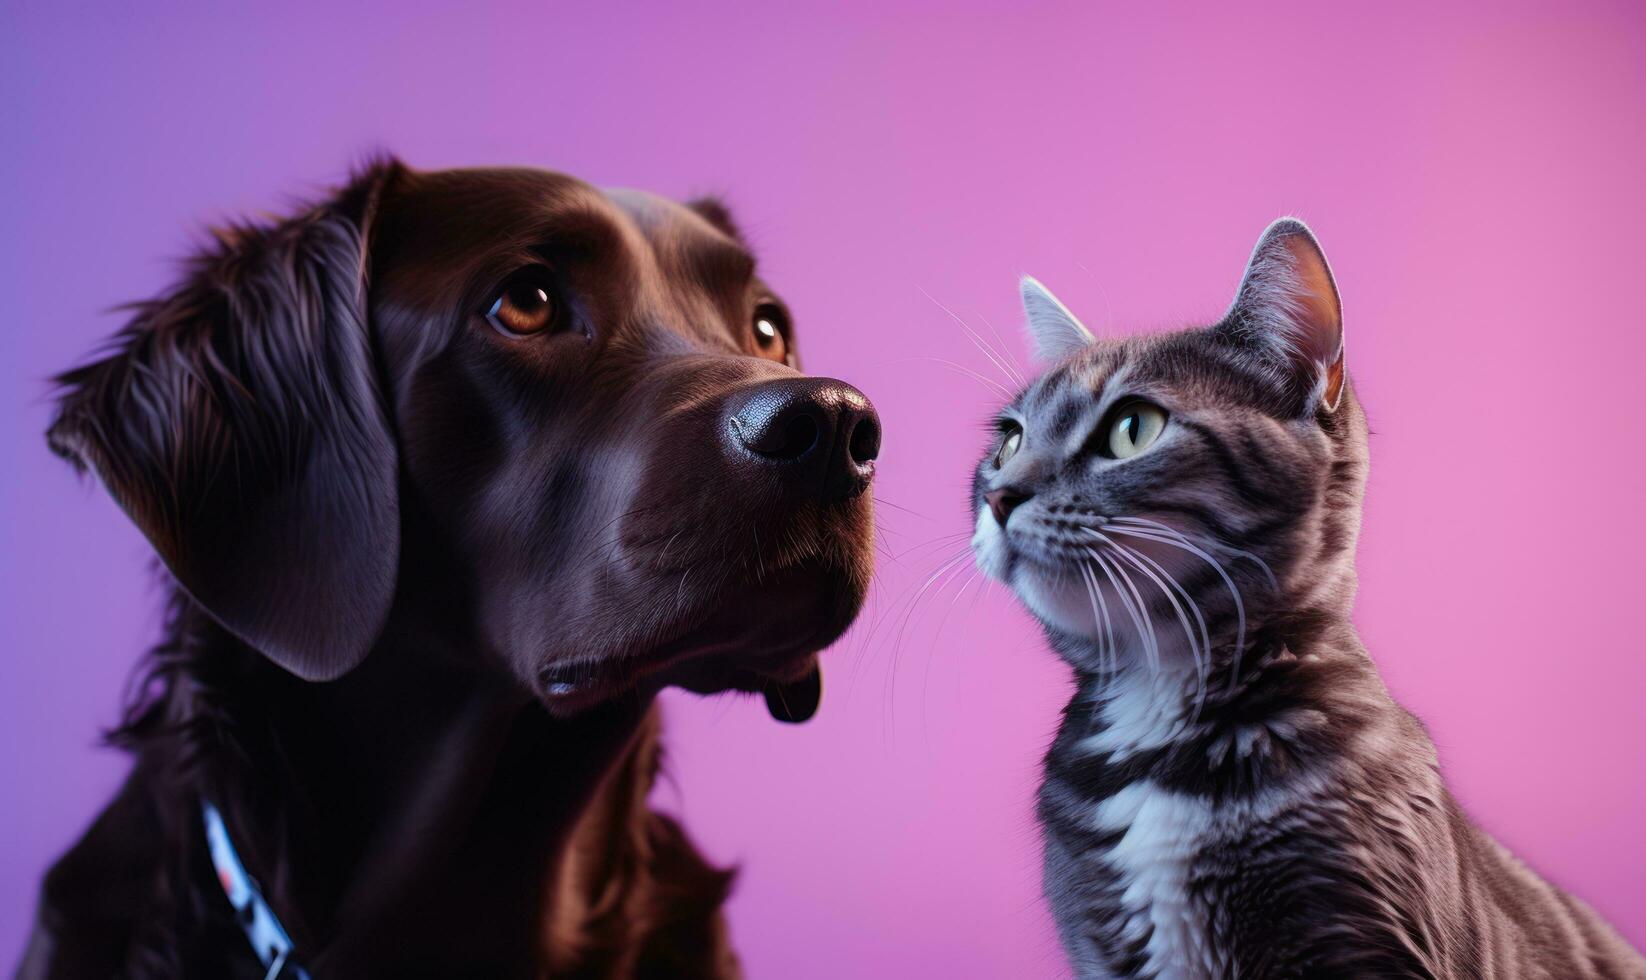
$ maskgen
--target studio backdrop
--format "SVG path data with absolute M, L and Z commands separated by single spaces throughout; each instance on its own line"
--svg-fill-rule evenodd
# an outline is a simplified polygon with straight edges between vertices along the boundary
M 1 10 L 0 292 L 9 307 L 0 353 L 0 966 L 16 963 L 43 869 L 77 837 L 123 776 L 126 759 L 98 744 L 160 616 L 150 549 L 106 495 L 46 451 L 51 375 L 83 357 L 122 322 L 118 305 L 156 295 L 209 224 L 312 197 L 370 154 L 390 151 L 415 168 L 518 164 L 562 170 L 602 185 L 724 197 L 796 315 L 809 371 L 849 379 L 875 400 L 882 417 L 876 583 L 861 622 L 825 656 L 823 707 L 807 726 L 777 726 L 756 698 L 667 695 L 667 775 L 656 793 L 717 862 L 741 866 L 729 912 L 733 938 L 752 977 L 1054 977 L 1066 970 L 1040 895 L 1033 788 L 1070 681 L 1018 604 L 959 562 L 971 524 L 970 472 L 1011 372 L 1030 370 L 1015 286 L 1025 272 L 1048 284 L 1098 332 L 1167 329 L 1219 317 L 1257 232 L 1284 213 L 1309 221 L 1332 258 L 1343 300 L 1348 366 L 1373 430 L 1356 621 L 1393 693 L 1431 728 L 1448 779 L 1477 820 L 1546 876 L 1589 900 L 1636 945 L 1646 945 L 1646 650 L 1641 623 L 1646 510 L 1640 285 L 1646 257 L 1646 12 L 1636 3 L 1323 4 L 999 4 L 884 1 L 843 4 L 66 4 L 10 0 Z M 968 335 L 1009 351 L 997 365 Z

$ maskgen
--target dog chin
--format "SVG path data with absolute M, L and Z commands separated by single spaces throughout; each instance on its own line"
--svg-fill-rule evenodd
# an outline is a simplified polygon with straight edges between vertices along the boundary
M 673 644 L 677 649 L 657 677 L 661 683 L 705 694 L 733 690 L 762 693 L 772 717 L 784 723 L 807 722 L 818 709 L 823 687 L 817 654 L 838 639 L 854 620 L 866 595 L 865 576 L 841 571 L 828 562 L 810 560 L 775 573 L 754 588 L 734 589 L 704 623 Z
M 799 563 L 767 576 L 762 582 L 736 587 L 725 592 L 705 618 L 678 638 L 663 645 L 655 656 L 680 670 L 668 682 L 706 693 L 738 686 L 706 687 L 701 679 L 722 667 L 733 673 L 751 673 L 764 679 L 785 681 L 805 673 L 817 653 L 838 639 L 855 619 L 867 590 L 857 577 L 820 560 Z
M 841 570 L 830 563 L 818 560 L 803 562 L 766 576 L 761 582 L 730 585 L 670 637 L 648 649 L 594 663 L 546 670 L 539 678 L 540 698 L 554 714 L 573 715 L 622 695 L 649 696 L 670 685 L 706 695 L 731 690 L 766 693 L 774 715 L 785 721 L 803 721 L 815 710 L 819 687 L 817 654 L 840 637 L 854 620 L 866 596 L 866 575 Z M 624 664 L 622 687 L 610 683 L 618 659 Z

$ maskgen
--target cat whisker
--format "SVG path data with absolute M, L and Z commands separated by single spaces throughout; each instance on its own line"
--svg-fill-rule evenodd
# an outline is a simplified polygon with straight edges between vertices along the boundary
M 1160 652 L 1157 629 L 1151 613 L 1142 598 L 1140 589 L 1136 586 L 1135 581 L 1120 563 L 1112 559 L 1108 559 L 1110 567 L 1129 591 L 1133 606 L 1137 611 L 1143 622 L 1144 628 L 1141 638 L 1145 644 L 1145 650 L 1152 671 L 1158 674 L 1164 664 Z
M 1106 562 L 1092 550 L 1084 549 L 1109 581 L 1118 599 L 1132 621 L 1136 632 L 1141 639 L 1143 628 L 1142 623 L 1124 590 Z M 1118 671 L 1119 661 L 1118 638 L 1110 631 L 1110 655 L 1113 670 Z
M 1094 641 L 1096 645 L 1097 665 L 1097 673 L 1102 676 L 1106 676 L 1104 657 L 1105 649 L 1102 636 L 1102 621 L 1093 586 L 1093 581 L 1090 570 L 1082 563 L 1076 567 L 1079 572 L 1088 597 L 1088 602 L 1093 618 Z
M 1211 651 L 1208 643 L 1203 657 L 1200 645 L 1184 608 L 1177 598 L 1176 591 L 1185 591 L 1162 567 L 1150 560 L 1145 565 L 1144 556 L 1092 529 L 1085 529 L 1092 535 L 1111 547 L 1119 557 L 1124 559 L 1135 567 L 1159 588 L 1172 607 L 1183 629 L 1196 670 L 1197 690 L 1195 715 L 1197 719 L 1204 700 L 1204 680 L 1209 667 Z M 1150 569 L 1150 565 L 1160 570 L 1161 575 Z M 1195 614 L 1199 619 L 1198 608 Z
M 1092 582 L 1101 608 L 1103 632 L 1106 649 L 1107 665 L 1108 671 L 1111 676 L 1119 671 L 1119 657 L 1112 616 L 1096 580 L 1095 571 L 1088 570 L 1088 574 Z
M 933 356 L 922 355 L 919 359 L 929 360 L 935 362 L 973 379 L 987 386 L 993 391 L 1008 401 L 1015 397 L 1011 390 L 997 381 L 975 370 L 953 361 Z
M 922 703 L 927 702 L 932 665 L 937 656 L 937 647 L 948 620 L 967 589 L 982 578 L 981 571 L 974 566 L 970 567 L 965 578 L 959 588 L 954 593 L 939 619 L 928 648 L 927 657 L 922 680 Z M 938 594 L 940 598 L 942 589 Z
M 892 638 L 883 699 L 886 706 L 886 723 L 890 731 L 890 717 L 904 637 L 921 600 L 939 580 L 944 580 L 944 587 L 963 570 L 963 563 L 973 558 L 970 547 L 961 546 L 959 551 L 939 560 L 936 567 L 918 586 L 908 585 L 882 607 L 865 631 L 861 632 L 857 645 L 865 657 L 875 649 L 875 644 L 889 634 Z M 940 547 L 954 547 L 959 543 L 954 540 L 963 536 L 957 533 L 942 536 L 915 546 L 904 554 Z
M 1103 620 L 1103 636 L 1108 673 L 1112 676 L 1119 671 L 1120 664 L 1117 639 L 1115 633 L 1113 615 L 1108 607 L 1100 586 L 1097 582 L 1095 570 L 1088 569 L 1088 574 L 1092 582 L 1099 602 Z
M 963 562 L 958 564 L 937 587 L 932 594 L 932 602 L 940 601 L 944 593 L 957 581 L 962 582 L 951 599 L 950 608 L 963 592 L 968 582 L 978 574 L 975 565 Z M 949 612 L 946 608 L 935 630 L 922 675 L 922 703 L 926 701 L 932 663 L 935 658 L 936 646 Z M 897 649 L 901 649 L 907 637 L 907 632 L 921 609 L 920 601 L 924 591 L 910 601 L 895 643 Z
M 1018 377 L 1023 377 L 1023 365 L 1013 352 L 1011 346 L 994 327 L 987 317 L 980 312 L 974 310 L 979 320 L 983 322 L 999 345 L 997 349 L 1003 352 L 1004 356 L 1008 357 L 1016 370 Z
M 1188 615 L 1175 592 L 1181 592 L 1184 598 L 1195 611 L 1195 620 L 1199 622 L 1202 634 L 1206 633 L 1204 620 L 1187 591 L 1158 563 L 1133 549 L 1107 538 L 1103 538 L 1123 557 L 1133 564 L 1158 586 L 1172 606 L 1185 633 L 1196 671 L 1196 699 L 1192 719 L 1197 721 L 1203 708 L 1211 660 L 1210 635 L 1206 635 L 1204 652 L 1191 626 Z
M 888 507 L 908 514 L 926 521 L 933 521 L 930 517 L 912 509 L 898 504 L 876 495 L 873 499 L 876 505 Z
M 1109 533 L 1168 545 L 1188 551 L 1207 562 L 1230 589 L 1232 597 L 1243 608 L 1240 592 L 1222 565 L 1212 556 L 1201 551 L 1185 539 L 1120 527 L 1110 526 L 1105 529 Z M 1111 544 L 1144 561 L 1174 586 L 1195 613 L 1197 623 L 1205 648 L 1209 652 L 1211 648 L 1209 632 L 1206 622 L 1191 594 L 1166 568 L 1148 554 L 1119 542 L 1109 540 Z M 1086 527 L 1086 532 L 1100 538 L 1106 537 L 1101 533 Z M 1240 618 L 1244 623 L 1243 612 Z
M 918 543 L 910 546 L 902 552 L 897 553 L 896 558 L 900 560 L 925 551 L 935 550 L 940 547 L 951 547 L 964 540 L 969 540 L 973 532 L 968 530 L 944 534 Z
M 954 317 L 968 337 L 1001 372 L 1021 388 L 1027 386 L 1027 381 L 1015 367 L 986 340 L 957 316 Z
M 1203 549 L 1197 546 L 1180 533 L 1163 525 L 1159 525 L 1165 533 L 1119 527 L 1111 523 L 1107 528 L 1110 532 L 1165 544 L 1190 552 L 1205 561 L 1220 577 L 1229 591 L 1235 605 L 1237 616 L 1237 634 L 1231 671 L 1230 690 L 1234 690 L 1238 684 L 1241 661 L 1244 651 L 1247 618 L 1243 598 L 1240 590 L 1223 564 Z
M 901 597 L 894 602 L 887 618 L 896 625 L 892 626 L 894 639 L 892 647 L 894 660 L 902 645 L 902 640 L 920 602 L 927 592 L 941 579 L 945 579 L 944 587 L 965 568 L 963 563 L 972 558 L 970 550 L 966 549 L 940 563 L 938 568 L 927 577 L 910 598 L 905 601 Z M 878 622 L 871 632 L 871 638 L 879 628 Z
M 1026 386 L 1026 379 L 996 351 L 988 344 L 956 313 L 922 289 L 921 292 L 955 322 L 984 356 L 1012 383 L 1021 388 Z
M 1108 292 L 1102 282 L 1092 270 L 1083 263 L 1077 262 L 1077 267 L 1088 274 L 1091 278 L 1092 283 L 1098 290 L 1103 299 L 1105 308 L 1104 317 L 1101 327 L 1097 332 L 1101 334 L 1109 332 L 1113 326 L 1113 319 L 1112 302 Z
M 1259 556 L 1251 552 L 1233 548 L 1222 542 L 1203 535 L 1189 535 L 1182 531 L 1160 522 L 1147 519 L 1127 516 L 1110 518 L 1110 521 L 1134 523 L 1155 529 L 1186 541 L 1192 539 L 1212 549 L 1221 551 L 1234 557 L 1248 560 L 1261 570 L 1269 582 L 1271 588 L 1278 591 L 1279 587 L 1278 581 L 1269 565 Z
M 1107 647 L 1103 640 L 1106 618 L 1100 611 L 1098 592 L 1093 575 L 1085 564 L 1078 564 L 1078 568 L 1085 586 L 1094 619 L 1094 631 L 1097 635 L 1098 647 L 1098 669 L 1100 674 L 1109 676 L 1106 660 Z
M 1110 580 L 1133 622 L 1137 630 L 1138 638 L 1150 662 L 1151 670 L 1159 671 L 1160 660 L 1152 619 L 1142 601 L 1140 593 L 1124 569 L 1106 559 L 1096 550 L 1085 548 L 1086 553 L 1096 562 Z M 1120 584 L 1125 581 L 1125 588 Z
M 1149 564 L 1175 588 L 1194 617 L 1200 634 L 1202 649 L 1206 652 L 1209 672 L 1212 646 L 1208 626 L 1202 611 L 1191 594 L 1168 570 L 1152 557 L 1141 551 L 1116 542 L 1117 546 Z

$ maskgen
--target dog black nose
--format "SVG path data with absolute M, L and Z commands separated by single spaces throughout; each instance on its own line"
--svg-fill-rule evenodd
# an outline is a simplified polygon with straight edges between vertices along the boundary
M 838 380 L 823 378 L 796 378 L 767 382 L 740 394 L 728 405 L 729 433 L 736 448 L 762 463 L 818 487 L 824 499 L 833 501 L 854 496 L 867 486 L 880 445 L 881 433 L 877 413 L 867 398 L 857 389 Z

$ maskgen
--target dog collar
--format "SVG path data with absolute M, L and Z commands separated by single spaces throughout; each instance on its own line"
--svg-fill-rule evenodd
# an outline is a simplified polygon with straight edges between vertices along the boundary
M 308 974 L 292 960 L 293 943 L 271 907 L 263 897 L 256 882 L 246 870 L 237 853 L 220 812 L 210 801 L 201 800 L 201 807 L 209 850 L 217 878 L 235 913 L 235 917 L 259 959 L 266 968 L 265 980 L 271 980 L 286 975 L 302 980 L 309 980 Z

